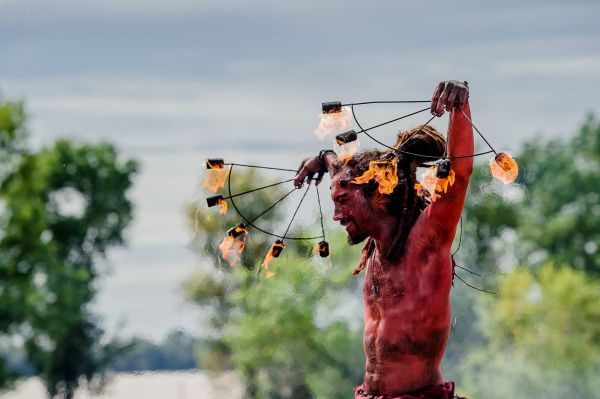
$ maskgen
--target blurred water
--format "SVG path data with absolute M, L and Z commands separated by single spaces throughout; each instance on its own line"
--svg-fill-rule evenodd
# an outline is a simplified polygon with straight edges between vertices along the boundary
M 238 377 L 233 373 L 227 373 L 217 376 L 209 375 L 200 371 L 186 371 L 182 372 L 148 372 L 132 374 L 116 374 L 111 376 L 111 380 L 103 393 L 98 396 L 81 389 L 76 392 L 74 399 L 129 399 L 133 398 L 156 399 L 197 399 L 210 398 L 235 399 L 242 398 L 243 392 L 243 387 Z M 14 391 L 0 394 L 0 399 L 46 399 L 47 395 L 44 387 L 39 378 L 30 378 L 18 384 Z

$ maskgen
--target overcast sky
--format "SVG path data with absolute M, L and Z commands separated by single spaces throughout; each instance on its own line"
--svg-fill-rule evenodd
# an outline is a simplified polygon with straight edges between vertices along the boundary
M 170 328 L 181 327 L 197 333 L 199 313 L 183 304 L 180 283 L 198 266 L 194 256 L 185 248 L 190 235 L 185 228 L 183 205 L 196 197 L 204 157 L 221 156 L 229 160 L 293 167 L 305 156 L 329 145 L 314 138 L 321 101 L 340 99 L 346 102 L 386 99 L 429 99 L 436 81 L 447 79 L 469 80 L 474 121 L 498 148 L 516 150 L 524 139 L 572 134 L 590 111 L 600 114 L 600 3 L 591 1 L 379 1 L 198 1 L 190 0 L 148 1 L 0 0 L 0 89 L 5 98 L 26 100 L 33 143 L 39 146 L 63 136 L 85 141 L 110 140 L 127 156 L 138 158 L 143 168 L 135 183 L 136 220 L 129 232 L 129 246 L 110 253 L 112 274 L 103 280 L 96 308 L 105 318 L 108 328 L 125 319 L 125 332 L 160 337 Z M 376 123 L 415 109 L 408 106 L 384 106 L 358 109 L 366 124 Z M 394 131 L 425 122 L 423 115 L 375 132 L 381 140 L 392 141 Z M 444 128 L 445 119 L 435 125 Z M 363 141 L 363 148 L 375 144 Z

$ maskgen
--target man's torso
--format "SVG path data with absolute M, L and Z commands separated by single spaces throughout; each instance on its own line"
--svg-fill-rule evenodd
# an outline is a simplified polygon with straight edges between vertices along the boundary
M 407 240 L 405 253 L 397 262 L 387 263 L 379 258 L 375 249 L 369 259 L 363 288 L 365 316 L 364 345 L 366 358 L 365 387 L 371 394 L 390 395 L 412 391 L 443 382 L 440 370 L 440 365 L 450 330 L 450 308 L 449 295 L 452 279 L 452 269 L 449 248 L 441 248 L 434 243 L 428 230 L 432 228 L 420 218 L 413 228 Z

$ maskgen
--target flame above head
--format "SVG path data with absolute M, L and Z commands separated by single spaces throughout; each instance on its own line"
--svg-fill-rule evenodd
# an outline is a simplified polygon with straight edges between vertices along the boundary
M 353 179 L 353 183 L 360 184 L 365 184 L 374 178 L 378 185 L 378 191 L 382 194 L 391 194 L 398 184 L 397 167 L 397 161 L 396 157 L 392 157 L 391 159 L 370 161 L 369 165 L 369 169 L 360 176 Z
M 204 178 L 202 182 L 202 186 L 208 190 L 215 193 L 222 188 L 223 188 L 228 175 L 229 169 L 222 166 L 208 169 L 205 174 Z
M 494 158 L 490 160 L 489 165 L 493 176 L 501 181 L 506 184 L 513 183 L 516 179 L 518 175 L 518 165 L 508 152 L 499 152 Z
M 359 139 L 351 142 L 340 145 L 339 151 L 337 151 L 338 157 L 341 160 L 346 164 L 359 149 L 360 147 L 360 143 Z
M 217 203 L 217 205 L 219 208 L 219 212 L 221 215 L 225 215 L 227 213 L 228 207 L 227 202 L 222 198 L 220 198 Z
M 278 240 L 273 243 L 266 256 L 261 265 L 261 266 L 265 268 L 265 270 L 268 270 L 271 262 L 272 262 L 273 258 L 279 257 L 282 251 L 285 247 L 285 244 L 280 240 Z
M 455 172 L 451 168 L 446 178 L 441 178 L 437 177 L 438 173 L 438 166 L 434 165 L 426 170 L 422 177 L 422 181 L 415 183 L 414 188 L 419 196 L 427 197 L 431 202 L 435 202 L 437 199 L 441 198 L 441 194 L 447 193 L 448 187 L 453 185 L 455 181 Z
M 327 135 L 335 135 L 346 129 L 351 125 L 352 117 L 349 107 L 342 107 L 341 112 L 322 113 L 320 116 L 320 123 L 318 128 L 314 130 L 314 134 L 322 141 Z
M 235 237 L 229 234 L 226 234 L 222 242 L 220 243 L 219 248 L 222 258 L 232 267 L 236 265 L 240 262 L 242 253 L 245 248 L 247 233 L 245 233 Z

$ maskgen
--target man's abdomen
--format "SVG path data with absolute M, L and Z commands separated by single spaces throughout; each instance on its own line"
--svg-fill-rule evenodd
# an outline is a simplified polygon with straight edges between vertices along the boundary
M 442 309 L 423 309 L 428 304 L 413 302 L 408 294 L 401 301 L 378 298 L 365 298 L 365 325 L 364 346 L 366 358 L 365 387 L 370 394 L 391 395 L 413 391 L 427 386 L 439 384 L 443 382 L 440 370 L 440 365 L 449 334 L 450 307 L 448 302 Z

